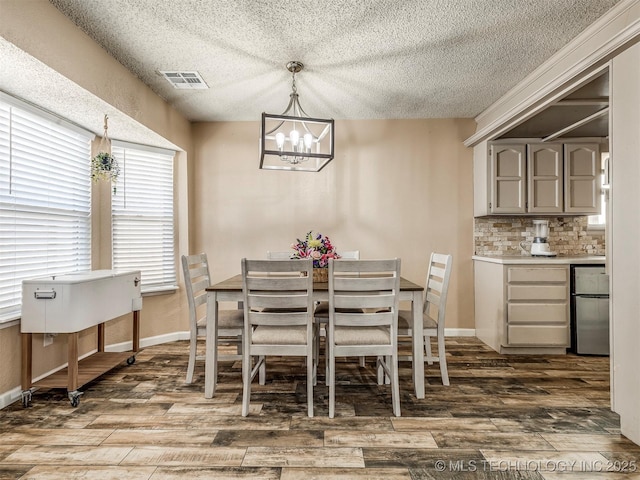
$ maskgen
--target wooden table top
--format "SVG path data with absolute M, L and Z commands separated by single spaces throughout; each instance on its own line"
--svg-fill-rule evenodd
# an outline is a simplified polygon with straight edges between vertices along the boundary
M 222 281 L 206 288 L 206 291 L 242 291 L 242 275 L 239 274 Z M 400 278 L 400 291 L 423 291 L 425 288 L 402 277 Z M 314 282 L 313 286 L 314 290 L 321 291 L 328 291 L 328 282 Z

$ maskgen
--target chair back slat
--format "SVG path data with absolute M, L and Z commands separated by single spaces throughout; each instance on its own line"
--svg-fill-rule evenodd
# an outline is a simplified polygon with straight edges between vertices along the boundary
M 431 276 L 434 277 L 440 278 L 444 278 L 446 269 L 444 268 L 439 267 L 434 264 L 432 264 L 431 272 Z
M 452 255 L 435 253 L 431 254 L 429 266 L 427 274 L 423 312 L 436 321 L 438 325 L 438 329 L 444 329 L 445 311 L 448 290 L 453 258 Z
M 253 291 L 267 290 L 272 292 L 281 291 L 285 291 L 287 292 L 299 290 L 303 291 L 306 287 L 307 279 L 296 275 L 295 277 L 289 276 L 280 276 L 283 274 L 273 275 L 271 271 L 269 276 L 263 277 L 256 276 L 247 278 L 248 287 Z
M 338 272 L 345 273 L 351 272 L 355 273 L 366 272 L 392 272 L 395 268 L 395 264 L 394 266 L 395 259 L 389 260 L 388 259 L 382 260 L 377 260 L 365 261 L 340 258 L 342 259 L 334 260 L 334 262 L 339 262 Z
M 355 292 L 352 291 L 348 292 L 339 292 L 335 297 L 334 307 L 341 309 L 379 309 L 386 308 L 393 304 L 395 300 L 393 292 L 386 294 L 382 293 L 378 294 L 372 294 L 354 295 Z
M 267 273 L 290 272 L 299 272 L 306 271 L 306 267 L 302 265 L 298 265 L 297 262 L 302 262 L 306 260 L 302 259 L 296 259 L 292 260 L 288 259 L 275 259 L 273 260 L 247 260 L 247 272 L 262 272 L 263 276 Z
M 335 278 L 334 286 L 336 291 L 347 291 L 362 292 L 384 290 L 389 290 L 393 289 L 395 282 L 395 278 L 390 276 L 384 277 L 376 277 L 358 276 L 350 277 L 347 276 L 343 277 Z
M 256 293 L 248 295 L 249 308 L 254 309 L 272 309 L 276 308 L 283 309 L 298 309 L 302 308 L 306 309 L 307 303 L 307 297 L 306 293 L 302 293 L 295 291 L 297 292 L 285 292 L 281 295 L 275 294 L 265 294 Z M 300 293 L 297 296 L 296 293 Z

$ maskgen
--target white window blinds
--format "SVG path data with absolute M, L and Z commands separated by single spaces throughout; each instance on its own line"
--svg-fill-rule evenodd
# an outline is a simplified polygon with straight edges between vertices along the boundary
M 41 276 L 91 270 L 90 219 L 90 134 L 46 113 L 37 113 L 33 107 L 20 108 L 15 99 L 11 104 L 4 95 L 0 97 L 0 323 L 20 317 L 22 280 Z
M 175 152 L 113 141 L 112 153 L 118 161 L 121 170 L 116 186 L 116 192 L 112 197 L 113 268 L 119 270 L 141 269 L 143 292 L 158 291 L 176 287 L 174 228 L 173 171 L 173 159 Z

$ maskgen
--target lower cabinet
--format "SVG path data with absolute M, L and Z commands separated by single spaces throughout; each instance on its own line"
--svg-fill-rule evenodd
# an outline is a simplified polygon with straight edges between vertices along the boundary
M 475 262 L 475 294 L 476 336 L 500 353 L 565 353 L 570 344 L 569 325 L 570 312 L 569 291 L 569 265 L 504 265 L 485 262 Z

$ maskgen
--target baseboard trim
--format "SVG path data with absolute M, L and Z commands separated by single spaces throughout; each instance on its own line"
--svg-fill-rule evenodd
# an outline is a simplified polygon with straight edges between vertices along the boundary
M 445 328 L 444 333 L 445 337 L 453 337 L 457 336 L 462 337 L 476 337 L 476 330 L 472 328 Z
M 182 332 L 175 332 L 141 339 L 140 346 L 142 348 L 175 341 L 182 340 L 189 340 L 190 334 L 187 330 Z M 125 352 L 132 349 L 132 341 L 117 343 L 105 347 L 105 351 L 110 352 Z

